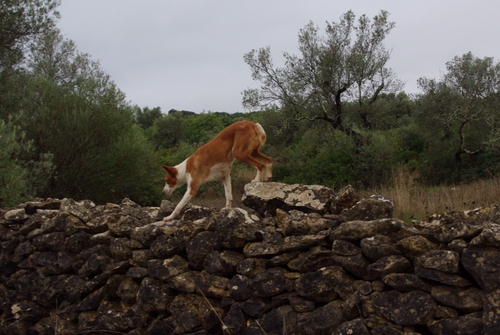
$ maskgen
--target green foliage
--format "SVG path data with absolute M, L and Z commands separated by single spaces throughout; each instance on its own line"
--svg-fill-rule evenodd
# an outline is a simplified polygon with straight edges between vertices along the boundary
M 358 134 L 358 141 L 363 143 L 361 145 L 342 132 L 324 132 L 312 129 L 305 132 L 304 136 L 286 152 L 285 157 L 281 157 L 281 164 L 275 165 L 274 174 L 278 180 L 290 183 L 297 183 L 320 184 L 338 188 L 350 184 L 356 187 L 364 188 L 378 186 L 386 182 L 392 170 L 393 164 L 397 161 L 394 139 L 388 137 L 381 133 L 370 132 Z
M 191 144 L 186 142 L 181 142 L 178 146 L 172 147 L 167 149 L 163 148 L 160 149 L 156 152 L 157 156 L 162 164 L 170 166 L 174 166 L 182 162 L 195 152 L 197 148 Z
M 138 107 L 135 107 L 134 114 L 136 122 L 142 127 L 140 128 L 146 129 L 151 127 L 157 119 L 161 118 L 162 116 L 161 108 L 160 107 L 156 107 L 152 109 L 148 108 L 150 107 L 145 107 L 142 109 Z
M 446 64 L 447 72 L 438 80 L 423 78 L 419 79 L 419 84 L 424 92 L 419 101 L 420 109 L 416 116 L 416 120 L 421 126 L 422 135 L 426 143 L 421 166 L 419 170 L 423 180 L 431 184 L 442 183 L 455 183 L 468 182 L 474 179 L 490 176 L 492 171 L 496 171 L 497 158 L 498 154 L 497 148 L 498 110 L 498 98 L 500 91 L 500 63 L 496 63 L 489 56 L 482 59 L 473 56 L 470 52 L 460 57 L 456 57 Z
M 226 125 L 222 121 L 220 117 L 216 114 L 210 113 L 203 113 L 193 117 L 187 118 L 186 122 L 185 135 L 184 140 L 188 140 L 198 144 L 207 142 L 214 138 L 218 133 L 224 129 Z
M 24 150 L 29 150 L 29 144 L 23 148 L 24 137 L 19 128 L 0 120 L 0 146 L 3 150 L 0 150 L 0 205 L 11 206 L 26 198 L 29 188 L 27 184 L 27 170 L 22 166 L 22 162 L 18 159 L 19 153 Z
M 0 71 L 16 66 L 24 59 L 24 49 L 34 37 L 52 29 L 59 14 L 54 10 L 59 4 L 61 0 L 1 0 L 0 5 Z
M 152 126 L 145 131 L 148 137 L 152 142 L 156 149 L 169 148 L 177 145 L 183 140 L 186 124 L 186 120 L 180 112 L 170 113 L 166 116 L 159 117 L 154 121 Z
M 138 126 L 134 124 L 130 108 L 121 107 L 115 99 L 120 96 L 120 92 L 113 92 L 115 86 L 111 85 L 106 88 L 112 92 L 102 92 L 100 83 L 96 83 L 93 78 L 78 81 L 82 91 L 87 93 L 91 96 L 81 96 L 44 78 L 36 78 L 31 83 L 30 91 L 34 97 L 27 102 L 22 117 L 23 125 L 37 149 L 31 159 L 38 162 L 44 154 L 51 153 L 55 169 L 49 180 L 49 187 L 43 192 L 38 193 L 42 196 L 84 198 L 90 198 L 98 202 L 114 201 L 124 197 L 129 197 L 140 203 L 152 203 L 151 195 L 145 189 L 152 189 L 152 183 L 160 178 L 158 164 L 153 164 L 154 160 L 153 149 Z M 93 94 L 95 88 L 99 93 Z M 109 105 L 108 101 L 115 102 Z
M 87 182 L 82 198 L 91 199 L 99 203 L 110 202 L 118 202 L 125 197 L 131 198 L 135 201 L 144 205 L 158 205 L 161 200 L 161 194 L 163 175 L 159 162 L 156 158 L 151 144 L 145 137 L 141 129 L 133 125 L 128 125 L 126 131 L 115 136 L 108 147 L 102 148 L 101 152 L 88 163 L 90 169 L 82 182 Z

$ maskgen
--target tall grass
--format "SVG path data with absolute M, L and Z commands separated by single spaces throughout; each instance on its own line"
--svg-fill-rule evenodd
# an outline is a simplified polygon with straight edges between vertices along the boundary
M 438 186 L 430 187 L 420 185 L 417 181 L 418 176 L 414 173 L 401 168 L 394 171 L 392 186 L 379 188 L 370 192 L 362 192 L 363 194 L 370 193 L 375 193 L 380 194 L 392 201 L 395 207 L 394 217 L 407 221 L 414 219 L 424 220 L 434 213 L 440 213 L 450 211 L 459 211 L 473 209 L 477 207 L 484 207 L 500 202 L 500 179 L 477 180 L 469 184 L 450 186 Z

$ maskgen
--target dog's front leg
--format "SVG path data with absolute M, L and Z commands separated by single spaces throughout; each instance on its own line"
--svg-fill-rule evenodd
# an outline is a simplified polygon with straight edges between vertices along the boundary
M 163 219 L 165 221 L 172 221 L 179 213 L 186 204 L 191 200 L 194 195 L 195 194 L 190 194 L 192 193 L 190 188 L 188 187 L 187 191 L 186 192 L 183 197 L 177 205 L 172 213 L 168 216 Z
M 231 207 L 232 205 L 233 198 L 232 195 L 232 191 L 231 178 L 230 173 L 228 173 L 224 176 L 223 181 L 223 183 L 225 192 L 226 202 L 226 207 Z

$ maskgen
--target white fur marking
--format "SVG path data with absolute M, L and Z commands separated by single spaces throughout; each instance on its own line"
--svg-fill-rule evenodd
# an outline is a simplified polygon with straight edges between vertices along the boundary
M 258 129 L 262 135 L 266 135 L 266 134 L 263 127 L 258 123 L 256 123 L 256 125 Z

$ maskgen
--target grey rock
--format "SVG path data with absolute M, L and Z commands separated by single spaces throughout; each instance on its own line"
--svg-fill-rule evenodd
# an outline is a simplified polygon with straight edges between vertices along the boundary
M 443 284 L 459 287 L 467 287 L 471 285 L 470 281 L 462 277 L 462 276 L 436 270 L 419 267 L 414 268 L 415 275 L 421 278 L 427 279 Z
M 314 234 L 320 231 L 324 230 L 328 228 L 328 221 L 316 213 L 312 213 L 308 214 L 296 210 L 292 210 L 288 212 L 277 208 L 275 220 L 277 228 L 282 230 L 282 231 L 285 236 L 298 235 L 303 235 Z
M 455 239 L 461 238 L 468 239 L 475 237 L 483 230 L 483 223 L 474 220 L 464 212 L 452 212 L 433 216 L 426 225 L 420 227 L 422 232 L 428 236 L 432 236 L 440 242 L 448 243 Z
M 434 286 L 431 291 L 431 295 L 435 301 L 441 304 L 466 313 L 481 311 L 483 308 L 483 301 L 484 293 L 480 290 L 474 287 L 466 289 L 456 287 L 442 286 Z
M 72 235 L 78 232 L 83 231 L 87 232 L 90 230 L 88 226 L 84 224 L 82 220 L 73 214 L 67 212 L 61 211 L 49 220 L 45 221 L 40 227 L 43 233 L 63 232 L 67 235 Z
M 495 223 L 490 223 L 485 225 L 483 229 L 479 235 L 471 240 L 470 244 L 472 245 L 488 247 L 500 247 L 500 225 Z
M 31 215 L 37 213 L 37 211 L 42 210 L 59 210 L 61 205 L 61 201 L 57 199 L 48 198 L 46 199 L 42 199 L 38 201 L 37 200 L 33 201 L 29 201 L 25 203 L 24 209 L 26 213 Z
M 348 241 L 340 240 L 334 240 L 332 246 L 332 252 L 334 255 L 343 256 L 353 256 L 361 254 L 361 248 L 358 247 L 354 244 Z
M 178 326 L 177 332 L 182 334 L 190 332 L 194 330 L 199 326 L 201 326 L 202 320 L 201 314 L 202 310 L 210 308 L 207 301 L 200 296 L 189 293 L 181 293 L 174 298 L 169 308 L 172 313 L 172 315 L 176 321 Z
M 465 315 L 452 319 L 446 319 L 431 321 L 429 322 L 428 327 L 432 334 L 437 335 L 458 334 L 477 335 L 484 334 L 481 316 L 475 313 Z
M 430 292 L 432 286 L 424 282 L 420 278 L 413 274 L 409 273 L 391 273 L 385 276 L 381 279 L 385 284 L 393 288 L 398 291 L 403 292 L 407 292 L 415 290 L 419 290 L 423 291 Z
M 500 310 L 500 289 L 490 292 L 484 294 L 483 307 L 482 319 L 484 330 L 484 334 L 496 334 L 500 333 L 500 313 L 497 312 Z
M 205 271 L 201 271 L 195 278 L 196 288 L 203 296 L 208 297 L 216 298 L 218 299 L 227 298 L 230 296 L 229 291 L 229 286 L 230 280 L 224 277 L 212 275 Z
M 437 306 L 430 294 L 420 291 L 413 291 L 406 293 L 401 293 L 397 291 L 389 291 L 387 292 L 383 292 L 374 299 L 373 303 L 379 310 L 382 316 L 383 316 L 399 325 L 412 326 L 410 325 L 426 324 L 432 316 Z
M 488 247 L 482 248 L 483 247 L 470 246 L 464 250 L 461 260 L 462 264 L 466 270 L 470 274 L 483 290 L 488 291 L 495 290 L 500 287 L 500 249 Z
M 345 321 L 342 310 L 343 306 L 341 301 L 335 300 L 321 307 L 310 313 L 304 313 L 297 315 L 297 327 L 301 335 L 302 334 L 312 335 L 321 334 L 331 334 Z
M 130 240 L 127 236 L 122 238 L 115 238 L 111 239 L 110 246 L 111 257 L 114 259 L 119 260 L 127 260 L 131 258 L 132 258 L 132 249 L 130 246 Z
M 341 214 L 345 217 L 347 221 L 351 221 L 358 220 L 368 221 L 393 217 L 394 205 L 391 201 L 381 196 L 374 195 L 369 198 L 362 199 L 354 204 L 351 208 L 345 209 Z
M 366 279 L 369 280 L 379 279 L 388 274 L 393 273 L 403 273 L 410 269 L 412 264 L 408 259 L 403 256 L 399 255 L 392 255 L 379 258 L 375 263 L 368 265 L 366 273 Z
M 66 235 L 62 232 L 54 232 L 52 233 L 44 234 L 36 236 L 32 241 L 33 245 L 35 245 L 38 251 L 63 251 L 65 244 L 66 239 Z
M 337 264 L 334 258 L 333 252 L 325 247 L 320 246 L 316 246 L 305 252 L 299 253 L 296 258 L 287 263 L 287 267 L 291 270 L 303 273 L 315 271 L 321 268 L 331 266 Z
M 267 313 L 262 316 L 259 320 L 258 331 L 262 332 L 263 331 L 267 334 L 296 334 L 298 330 L 297 327 L 297 313 L 294 312 L 291 306 L 285 305 L 273 309 Z
M 368 268 L 370 263 L 366 260 L 362 254 L 358 254 L 351 256 L 341 256 L 335 255 L 332 257 L 336 264 L 340 265 L 347 271 L 357 277 L 361 279 L 366 277 Z
M 286 270 L 278 268 L 271 268 L 259 274 L 252 280 L 251 287 L 256 297 L 272 297 L 280 294 L 286 291 L 287 287 L 287 281 L 284 273 Z
M 437 270 L 448 273 L 457 274 L 459 273 L 460 254 L 454 251 L 446 250 L 431 250 L 417 257 L 415 261 L 415 265 L 419 266 L 424 268 Z
M 197 283 L 200 275 L 198 271 L 187 271 L 171 278 L 167 282 L 167 286 L 170 288 L 180 292 L 192 293 L 196 291 L 197 287 Z
M 230 249 L 241 249 L 249 242 L 257 241 L 259 235 L 265 226 L 257 215 L 240 208 L 223 208 L 214 218 L 213 228 L 220 240 L 223 247 Z
M 295 286 L 297 293 L 301 296 L 310 300 L 321 303 L 332 301 L 338 296 L 337 287 L 341 281 L 346 280 L 347 276 L 344 269 L 339 266 L 332 266 L 323 268 L 317 271 L 305 273 L 301 275 Z
M 285 211 L 289 211 L 295 209 L 307 213 L 313 212 L 323 214 L 330 210 L 332 197 L 335 195 L 334 190 L 327 187 L 316 185 L 307 185 L 295 184 L 291 185 L 279 183 L 268 182 L 266 183 L 252 183 L 246 184 L 242 200 L 245 205 L 264 215 L 268 213 L 275 215 L 277 208 L 281 209 Z
M 331 209 L 332 214 L 340 214 L 344 211 L 354 206 L 361 198 L 350 184 L 337 192 L 334 196 L 332 200 Z
M 148 277 L 143 279 L 140 285 L 137 295 L 137 302 L 143 306 L 145 310 L 154 312 L 162 314 L 168 313 L 170 304 L 174 298 L 174 292 L 168 288 L 166 284 L 155 278 Z
M 382 235 L 376 235 L 371 237 L 365 238 L 361 240 L 360 245 L 362 251 L 366 258 L 372 261 L 375 261 L 382 257 L 394 255 L 400 255 L 401 251 L 392 243 L 390 238 L 386 236 Z
M 335 328 L 337 329 L 333 332 L 333 335 L 342 335 L 346 334 L 359 335 L 369 335 L 371 334 L 367 327 L 366 326 L 363 320 L 359 318 L 342 323 L 339 327 Z
M 186 246 L 187 258 L 192 266 L 196 269 L 200 270 L 203 269 L 203 265 L 206 258 L 213 249 L 219 249 L 221 245 L 221 241 L 218 235 L 211 231 L 205 231 L 198 234 L 188 242 Z
M 188 271 L 189 267 L 189 262 L 185 259 L 177 255 L 164 260 L 153 259 L 148 262 L 148 273 L 151 277 L 159 279 L 165 281 L 171 278 Z
M 238 304 L 242 311 L 246 314 L 252 318 L 260 318 L 272 308 L 272 307 L 268 299 L 261 298 L 257 297 L 252 297 L 247 300 Z
M 276 243 L 258 242 L 254 242 L 246 244 L 243 251 L 246 257 L 270 257 L 290 252 L 307 250 L 318 245 L 326 245 L 326 230 L 325 233 L 319 233 L 315 235 L 293 236 L 289 236 Z
M 30 215 L 25 212 L 24 208 L 19 208 L 21 209 L 14 209 L 7 211 L 4 215 L 4 219 L 13 223 L 23 223 L 27 221 L 30 217 Z
M 265 259 L 259 258 L 246 258 L 238 263 L 237 268 L 237 273 L 248 277 L 253 278 L 266 270 L 266 266 L 267 262 Z
M 394 241 L 400 240 L 400 239 L 414 235 L 417 233 L 413 228 L 401 220 L 393 219 L 377 219 L 379 220 L 365 221 L 360 220 L 344 222 L 330 232 L 330 240 L 333 241 L 341 239 L 352 241 L 357 241 L 377 235 L 385 235 L 389 237 Z
M 230 297 L 237 301 L 247 300 L 251 297 L 253 293 L 251 285 L 253 280 L 245 276 L 241 275 L 236 275 L 230 280 L 228 288 Z
M 231 277 L 236 274 L 238 264 L 245 259 L 244 255 L 235 251 L 229 250 L 225 250 L 221 252 L 217 251 L 213 251 L 209 253 L 205 259 L 203 264 L 203 268 L 208 272 L 212 274 L 215 274 L 226 277 Z
M 72 199 L 64 198 L 66 199 L 61 200 L 59 207 L 60 211 L 69 213 L 80 219 L 81 221 L 86 222 L 90 221 L 96 217 L 97 213 L 95 210 L 96 206 L 93 202 L 89 200 L 85 200 L 77 202 Z
M 429 251 L 438 249 L 439 245 L 431 241 L 425 237 L 417 235 L 418 236 L 412 236 L 401 239 L 396 245 L 403 253 L 408 259 L 413 260 L 417 257 Z

